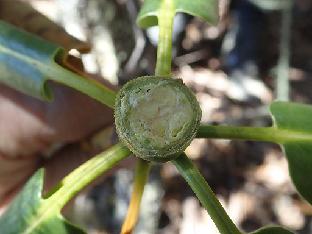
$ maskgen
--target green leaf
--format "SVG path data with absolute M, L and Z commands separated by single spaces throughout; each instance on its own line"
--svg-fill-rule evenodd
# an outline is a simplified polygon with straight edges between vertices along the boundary
M 251 233 L 252 234 L 293 234 L 293 232 L 291 232 L 288 230 L 281 227 L 275 226 L 271 226 L 273 227 L 265 227 L 260 229 L 256 231 Z
M 64 68 L 57 63 L 63 61 L 66 56 L 65 51 L 58 46 L 33 35 L 0 20 L 0 82 L 5 84 L 24 93 L 43 100 L 51 100 L 52 96 L 47 84 L 47 80 L 52 80 L 64 84 L 80 91 L 86 94 L 102 103 L 112 107 L 114 106 L 115 93 L 98 82 L 78 75 Z
M 280 142 L 285 152 L 287 158 L 290 175 L 295 186 L 300 194 L 312 205 L 312 181 L 310 177 L 312 169 L 312 125 L 311 121 L 312 117 L 312 106 L 308 105 L 285 102 L 274 102 L 270 108 L 274 121 L 274 126 L 282 130 L 286 130 L 291 135 L 296 135 L 297 137 L 285 139 L 284 141 Z
M 77 168 L 64 178 L 52 189 L 44 196 L 47 198 L 42 198 L 42 192 L 44 177 L 44 172 L 42 168 L 32 177 L 12 203 L 5 214 L 0 217 L 0 233 L 4 234 L 80 234 L 84 233 L 83 231 L 69 223 L 60 215 L 60 210 L 80 191 L 105 172 L 113 167 L 119 162 L 128 156 L 131 152 L 122 144 L 116 144 L 105 151 L 93 157 Z
M 0 70 L 1 72 L 0 81 L 10 86 L 27 94 L 38 98 L 49 99 L 51 98 L 51 94 L 45 85 L 45 81 L 47 78 L 42 70 L 38 68 L 37 63 L 30 63 L 33 61 L 39 61 L 45 65 L 53 63 L 54 57 L 62 51 L 55 45 L 44 41 L 37 37 L 32 37 L 8 24 L 0 21 Z
M 160 17 L 160 9 L 163 7 L 161 6 L 166 4 L 166 1 L 172 1 L 172 9 L 174 13 L 183 12 L 195 16 L 199 17 L 208 22 L 215 25 L 218 21 L 218 1 L 216 0 L 157 0 L 145 0 L 137 19 L 137 22 L 140 27 L 145 28 L 157 25 L 158 21 L 158 17 Z
M 182 12 L 195 16 L 199 17 L 208 22 L 212 24 L 217 24 L 218 22 L 218 12 L 219 14 L 218 7 L 218 1 L 216 0 L 191 0 L 193 1 L 187 0 L 189 1 L 183 0 L 175 0 L 176 10 L 176 12 Z
M 42 199 L 42 193 L 44 174 L 44 169 L 39 169 L 26 184 L 21 192 L 12 203 L 5 214 L 0 219 L 1 234 L 56 234 L 81 234 L 86 233 L 74 226 L 65 220 L 59 212 L 59 210 L 49 209 L 48 200 Z

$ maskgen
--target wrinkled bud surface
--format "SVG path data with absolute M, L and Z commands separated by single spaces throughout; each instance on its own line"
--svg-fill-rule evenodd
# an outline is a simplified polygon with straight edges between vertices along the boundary
M 196 134 L 199 124 L 201 116 L 201 111 L 198 103 L 195 97 L 189 89 L 183 84 L 182 80 L 178 80 L 169 78 L 153 77 L 141 77 L 127 83 L 119 92 L 116 99 L 115 110 L 115 121 L 118 134 L 120 138 L 129 148 L 135 155 L 143 159 L 156 162 L 164 162 L 172 159 L 179 155 L 190 143 Z

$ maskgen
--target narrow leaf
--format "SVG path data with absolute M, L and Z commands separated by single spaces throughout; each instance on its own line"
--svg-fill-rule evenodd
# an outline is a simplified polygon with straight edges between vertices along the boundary
M 270 109 L 274 119 L 274 123 L 275 127 L 281 130 L 285 130 L 291 135 L 296 135 L 297 137 L 292 139 L 290 138 L 280 142 L 285 152 L 287 158 L 290 175 L 295 186 L 300 194 L 312 205 L 312 181 L 310 177 L 312 169 L 312 125 L 311 121 L 312 115 L 312 106 L 286 102 L 276 102 L 271 105 Z
M 65 220 L 60 213 L 53 210 L 48 210 L 47 201 L 42 198 L 42 192 L 44 176 L 44 169 L 39 169 L 26 184 L 23 189 L 10 206 L 5 214 L 0 219 L 1 234 L 49 234 L 56 234 L 54 233 L 63 234 L 80 234 L 84 233 L 82 230 L 74 226 Z M 38 216 L 38 212 L 40 209 L 42 213 L 42 216 Z
M 271 226 L 273 227 L 268 227 L 262 228 L 256 231 L 251 233 L 252 234 L 293 234 L 292 232 L 288 230 L 281 227 L 275 226 Z
M 137 22 L 140 27 L 145 28 L 157 25 L 158 19 L 156 18 L 160 17 L 160 10 L 163 4 L 167 1 L 172 1 L 174 13 L 183 12 L 195 16 L 199 17 L 208 22 L 215 25 L 218 21 L 218 0 L 194 0 L 190 1 L 180 0 L 145 0 L 137 19 Z

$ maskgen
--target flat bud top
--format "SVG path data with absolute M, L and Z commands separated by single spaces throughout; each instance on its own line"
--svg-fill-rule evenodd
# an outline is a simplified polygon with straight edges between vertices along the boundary
M 162 162 L 170 160 L 179 155 L 190 143 L 196 134 L 201 116 L 201 111 L 198 103 L 195 97 L 189 89 L 183 84 L 182 80 L 158 77 L 141 77 L 127 83 L 119 92 L 116 99 L 115 110 L 115 121 L 118 134 L 120 138 L 130 149 L 137 156 L 150 161 Z

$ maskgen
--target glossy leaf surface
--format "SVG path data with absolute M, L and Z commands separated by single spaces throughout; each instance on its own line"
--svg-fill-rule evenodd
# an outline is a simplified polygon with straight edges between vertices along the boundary
M 13 202 L 4 215 L 0 219 L 1 234 L 50 234 L 58 233 L 59 234 L 81 234 L 85 233 L 80 229 L 72 225 L 65 220 L 59 212 L 58 210 L 53 209 L 49 209 L 48 202 L 42 198 L 42 193 L 44 174 L 43 169 L 39 169 L 26 184 L 23 189 Z M 41 215 L 37 215 L 39 211 Z
M 112 107 L 114 106 L 115 93 L 100 83 L 90 79 L 83 77 L 60 66 L 56 61 L 62 61 L 66 55 L 65 51 L 55 44 L 49 42 L 7 23 L 0 21 L 0 82 L 1 82 L 28 95 L 45 100 L 50 100 L 52 96 L 47 84 L 47 80 L 52 80 L 66 85 L 86 94 L 102 103 Z
M 180 0 L 145 0 L 138 17 L 137 22 L 139 26 L 145 28 L 157 25 L 159 14 L 160 16 L 160 10 L 163 4 L 167 1 L 172 1 L 172 9 L 175 13 L 182 12 L 195 16 L 199 17 L 208 22 L 212 24 L 216 24 L 218 20 L 218 0 L 194 0 L 190 1 Z
M 290 175 L 295 186 L 299 193 L 312 205 L 312 182 L 311 178 L 312 166 L 312 125 L 311 121 L 312 117 L 312 106 L 294 103 L 282 102 L 275 102 L 270 107 L 274 120 L 274 125 L 279 129 L 287 131 L 289 136 L 297 136 L 295 137 L 288 137 L 280 142 L 285 152 L 287 158 Z
M 251 233 L 253 234 L 293 234 L 292 232 L 288 230 L 281 227 L 275 226 L 271 227 L 268 227 L 262 228 L 254 232 Z

